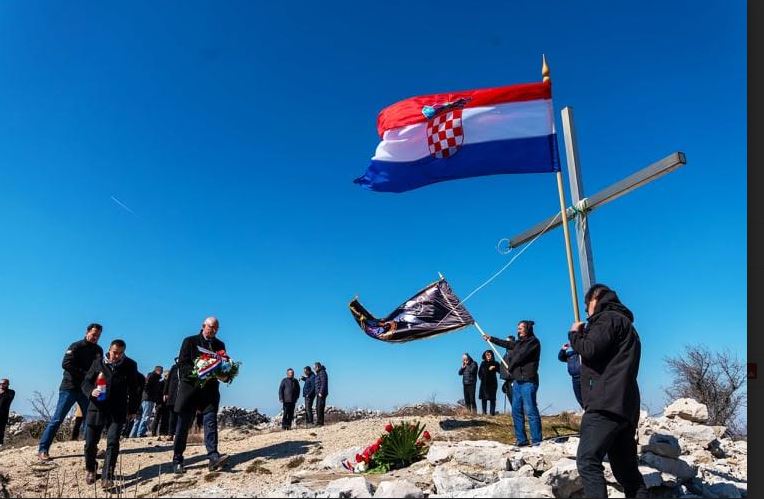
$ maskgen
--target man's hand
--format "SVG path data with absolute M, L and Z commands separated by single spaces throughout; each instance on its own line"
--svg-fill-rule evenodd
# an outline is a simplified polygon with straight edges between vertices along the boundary
M 169 398 L 169 395 L 163 395 L 163 398 L 164 402 L 167 402 Z
M 496 369 L 495 366 L 491 365 L 490 367 L 489 365 L 489 370 L 491 370 L 491 371 Z
M 569 346 L 569 343 L 566 343 L 561 346 L 562 351 L 563 350 L 567 350 Z
M 101 394 L 101 390 L 98 388 L 96 388 L 92 390 L 91 395 L 92 397 L 97 398 Z
M 128 421 L 133 421 L 137 419 L 137 414 L 129 414 L 127 418 L 128 418 Z
M 488 342 L 490 341 L 490 337 L 484 333 L 481 333 L 482 339 Z
M 574 322 L 571 327 L 570 330 L 571 331 L 581 332 L 585 326 L 585 322 L 579 322 L 581 321 L 577 322 Z

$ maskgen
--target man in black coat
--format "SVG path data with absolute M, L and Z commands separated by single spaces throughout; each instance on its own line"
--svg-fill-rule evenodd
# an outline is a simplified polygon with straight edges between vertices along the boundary
M 186 447 L 188 432 L 198 409 L 203 415 L 204 437 L 209 463 L 207 468 L 211 471 L 219 469 L 229 457 L 218 453 L 218 438 L 217 415 L 220 400 L 219 383 L 218 379 L 209 379 L 202 388 L 191 375 L 194 368 L 194 362 L 200 353 L 199 347 L 215 352 L 225 349 L 225 344 L 216 337 L 220 322 L 214 317 L 208 317 L 203 323 L 201 331 L 184 339 L 178 356 L 179 381 L 175 409 L 178 414 L 178 420 L 174 442 L 173 471 L 177 474 L 185 473 L 183 453 Z
M 294 371 L 290 367 L 286 372 L 286 377 L 281 381 L 279 389 L 279 401 L 283 404 L 281 428 L 285 430 L 290 430 L 293 422 L 296 403 L 300 397 L 300 388 L 299 383 L 294 377 Z
M 178 358 L 176 357 L 174 363 L 169 372 L 169 375 L 164 386 L 164 392 L 163 397 L 169 414 L 168 431 L 169 440 L 173 440 L 175 434 L 177 423 L 177 412 L 175 411 L 175 407 L 179 378 Z
M 50 461 L 49 450 L 58 429 L 75 403 L 79 404 L 83 411 L 87 410 L 89 399 L 81 392 L 81 385 L 85 375 L 91 366 L 94 360 L 103 356 L 103 349 L 97 344 L 102 332 L 102 325 L 93 323 L 87 326 L 85 338 L 70 345 L 66 351 L 62 363 L 64 371 L 63 377 L 59 390 L 59 395 L 56 407 L 53 415 L 41 437 L 38 446 L 38 458 L 42 461 Z
M 304 375 L 300 378 L 303 383 L 303 396 L 305 400 L 306 426 L 314 424 L 313 413 L 313 405 L 316 395 L 316 387 L 315 389 L 316 376 L 310 366 L 304 366 Z
M 105 428 L 107 436 L 107 442 L 102 475 L 102 485 L 105 490 L 110 490 L 114 485 L 114 474 L 120 447 L 120 436 L 123 426 L 128 419 L 134 419 L 140 402 L 139 382 L 137 364 L 125 355 L 126 344 L 123 340 L 117 339 L 111 342 L 107 355 L 94 360 L 81 385 L 81 391 L 90 399 L 86 419 L 87 429 L 85 433 L 85 451 L 86 483 L 92 485 L 96 480 L 97 463 L 96 459 L 98 443 Z M 100 377 L 106 384 L 99 382 Z
M 534 321 L 528 320 L 519 321 L 517 328 L 518 340 L 505 341 L 491 336 L 483 335 L 485 340 L 506 348 L 510 350 L 510 360 L 507 369 L 512 379 L 512 416 L 517 446 L 525 446 L 529 445 L 525 428 L 525 415 L 527 415 L 531 434 L 531 445 L 540 445 L 542 438 L 541 420 L 536 397 L 539 384 L 538 372 L 541 348 L 540 343 L 533 330 Z
M 147 374 L 142 396 L 140 420 L 136 422 L 130 434 L 131 438 L 146 436 L 149 428 L 149 420 L 154 410 L 156 404 L 162 396 L 161 386 L 160 388 L 161 377 L 163 370 L 162 366 L 156 366 L 151 372 Z
M 316 375 L 315 385 L 316 389 L 316 426 L 324 426 L 324 415 L 326 404 L 326 400 L 329 394 L 328 375 L 325 367 L 319 362 L 314 362 L 314 368 Z
M 602 284 L 594 284 L 586 294 L 585 299 L 589 323 L 575 322 L 568 334 L 571 347 L 581 355 L 581 388 L 585 413 L 582 419 L 577 457 L 577 467 L 583 482 L 585 497 L 608 497 L 602 462 L 607 453 L 614 476 L 622 486 L 626 497 L 648 497 L 643 478 L 638 469 L 636 431 L 639 419 L 640 397 L 637 379 L 641 354 L 640 339 L 633 325 L 633 313 L 621 303 L 614 291 Z
M 10 406 L 15 396 L 15 391 L 9 388 L 9 379 L 0 379 L 0 449 L 4 444 L 4 439 L 5 431 L 9 416 Z

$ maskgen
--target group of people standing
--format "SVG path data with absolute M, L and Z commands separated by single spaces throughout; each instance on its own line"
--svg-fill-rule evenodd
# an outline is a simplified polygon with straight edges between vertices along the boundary
M 639 419 L 640 397 L 637 379 L 641 354 L 640 338 L 633 325 L 634 317 L 631 311 L 621 303 L 615 291 L 602 284 L 595 284 L 587 292 L 584 299 L 588 318 L 587 322 L 574 322 L 568 333 L 568 340 L 558 351 L 558 360 L 566 363 L 576 399 L 585 412 L 582 418 L 577 456 L 577 468 L 583 481 L 585 497 L 608 497 L 602 463 L 607 455 L 616 480 L 623 486 L 626 497 L 648 497 L 645 483 L 638 469 L 636 431 Z M 541 345 L 533 330 L 534 321 L 524 320 L 517 325 L 517 339 L 511 335 L 505 340 L 483 334 L 484 341 L 506 348 L 501 365 L 496 362 L 490 349 L 484 352 L 480 366 L 466 353 L 462 356 L 462 365 L 458 372 L 463 381 L 465 406 L 476 413 L 475 394 L 476 381 L 480 380 L 480 397 L 486 414 L 486 401 L 492 402 L 490 414 L 494 414 L 497 387 L 496 372 L 505 380 L 505 390 L 512 402 L 511 406 L 516 446 L 541 445 L 542 427 L 536 399 L 539 383 L 538 373 Z M 531 438 L 529 443 L 525 430 L 526 415 L 530 428 Z
M 325 367 L 319 362 L 315 362 L 313 368 L 305 366 L 299 381 L 303 381 L 302 394 L 305 409 L 306 425 L 324 426 L 325 407 L 328 394 L 328 374 Z M 278 391 L 279 401 L 282 405 L 282 412 L 281 429 L 286 430 L 292 429 L 296 405 L 300 398 L 300 386 L 293 369 L 289 368 L 281 382 Z M 316 407 L 315 424 L 314 422 L 313 405 L 315 401 Z
M 225 350 L 225 344 L 216 337 L 220 325 L 216 317 L 209 317 L 204 320 L 200 332 L 184 339 L 174 365 L 163 379 L 163 368 L 158 366 L 146 376 L 141 375 L 135 362 L 126 355 L 126 342 L 120 338 L 112 340 L 106 353 L 98 344 L 104 327 L 96 323 L 88 325 L 84 338 L 71 344 L 64 354 L 62 365 L 64 372 L 56 408 L 42 435 L 38 445 L 38 460 L 51 461 L 49 451 L 59 427 L 73 406 L 77 403 L 84 413 L 85 439 L 84 453 L 87 484 L 95 484 L 97 476 L 98 443 L 106 434 L 106 446 L 101 478 L 103 489 L 110 490 L 114 485 L 114 474 L 122 435 L 138 437 L 147 435 L 149 418 L 154 414 L 153 432 L 162 427 L 164 419 L 173 443 L 173 473 L 180 474 L 185 472 L 183 463 L 189 429 L 197 416 L 201 416 L 208 461 L 208 469 L 212 471 L 221 468 L 228 457 L 218 452 L 217 414 L 220 400 L 219 379 L 211 379 L 201 386 L 192 375 L 194 361 L 199 353 L 199 347 L 213 351 Z

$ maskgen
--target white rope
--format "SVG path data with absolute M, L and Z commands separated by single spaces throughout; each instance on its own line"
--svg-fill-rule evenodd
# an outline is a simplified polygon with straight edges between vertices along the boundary
M 527 244 L 506 264 L 498 271 L 487 280 L 480 285 L 457 304 L 456 307 L 460 306 L 473 296 L 480 290 L 491 282 L 507 269 L 510 265 L 542 235 L 555 223 L 557 216 L 555 216 L 546 227 Z M 449 315 L 455 311 L 455 307 L 452 307 L 452 311 L 447 314 L 439 322 L 436 327 L 440 325 Z M 510 250 L 507 254 L 512 251 L 511 247 Z

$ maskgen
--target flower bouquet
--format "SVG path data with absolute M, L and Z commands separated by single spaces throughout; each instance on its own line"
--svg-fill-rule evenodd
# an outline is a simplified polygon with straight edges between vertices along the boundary
M 393 469 L 402 468 L 422 459 L 426 456 L 431 438 L 430 433 L 424 430 L 425 426 L 418 423 L 402 423 L 395 425 L 388 423 L 385 427 L 385 433 L 361 453 L 356 455 L 354 462 L 347 458 L 342 464 L 344 468 L 355 473 L 371 472 L 376 473 L 385 473 Z
M 230 384 L 239 372 L 240 362 L 234 362 L 227 354 L 224 350 L 214 352 L 201 347 L 197 347 L 200 353 L 194 361 L 191 377 L 195 379 L 201 388 L 211 379 L 215 379 Z

